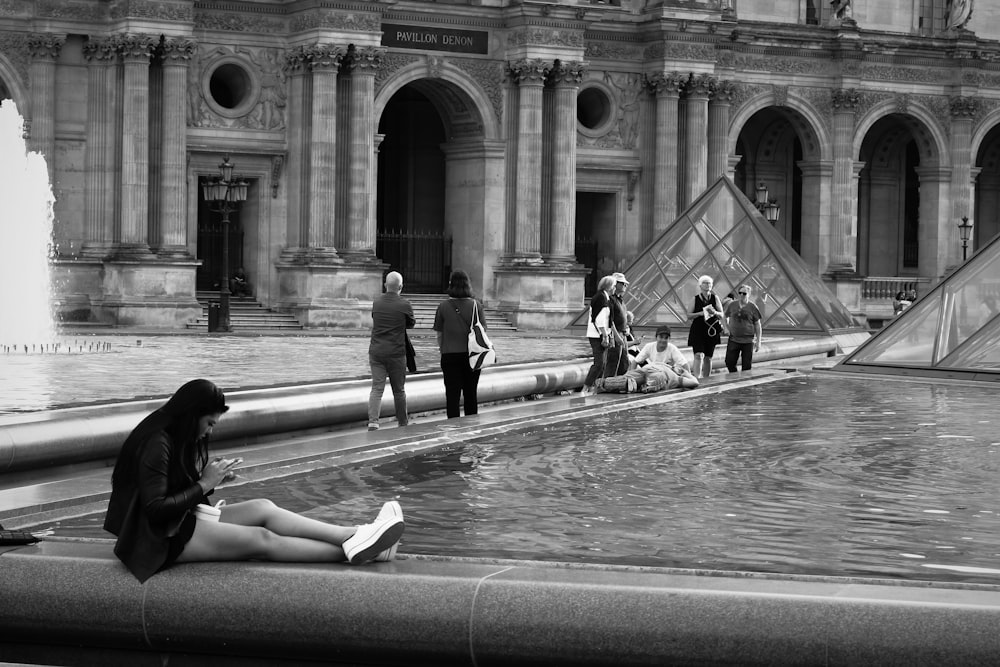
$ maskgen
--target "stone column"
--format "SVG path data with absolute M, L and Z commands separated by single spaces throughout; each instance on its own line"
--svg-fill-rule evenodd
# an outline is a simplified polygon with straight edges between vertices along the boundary
M 539 60 L 521 60 L 511 66 L 511 73 L 519 88 L 517 143 L 515 156 L 516 170 L 515 233 L 513 253 L 513 259 L 520 263 L 541 263 L 540 240 L 543 108 L 543 95 L 545 78 L 550 68 L 549 64 Z
M 350 71 L 352 83 L 350 90 L 350 101 L 349 190 L 346 247 L 341 249 L 341 255 L 348 253 L 374 259 L 374 232 L 376 224 L 375 218 L 369 214 L 374 165 L 373 140 L 376 128 L 374 118 L 374 81 L 386 49 L 369 47 L 356 50 L 352 47 L 345 61 L 346 68 Z
M 974 222 L 975 206 L 974 180 L 972 173 L 974 157 L 971 150 L 971 139 L 973 123 L 978 109 L 978 100 L 974 98 L 957 96 L 950 99 L 951 126 L 950 139 L 952 171 L 951 187 L 952 221 L 957 226 L 962 217 L 966 216 Z M 954 261 L 960 262 L 961 253 L 960 244 L 956 246 Z M 969 256 L 973 248 L 970 238 Z
M 716 79 L 706 74 L 695 74 L 689 78 L 684 87 L 686 99 L 685 154 L 685 163 L 683 167 L 685 185 L 681 205 L 682 210 L 690 205 L 707 188 L 707 176 L 708 146 L 707 141 L 708 101 Z
M 647 84 L 656 98 L 654 187 L 653 202 L 653 222 L 652 239 L 657 237 L 677 218 L 678 188 L 678 130 L 679 96 L 686 78 L 678 71 L 669 74 L 657 73 L 648 78 Z
M 146 35 L 134 34 L 125 36 L 121 39 L 120 46 L 124 64 L 122 117 L 123 123 L 121 154 L 121 227 L 117 254 L 133 256 L 150 255 L 147 230 L 149 167 L 149 65 L 154 45 L 153 37 Z
M 833 123 L 833 173 L 831 195 L 831 212 L 829 245 L 830 253 L 826 273 L 851 273 L 856 270 L 857 254 L 857 230 L 856 221 L 857 201 L 854 175 L 853 142 L 855 126 L 855 111 L 861 99 L 855 89 L 839 89 L 832 91 Z
M 50 183 L 53 179 L 55 150 L 55 82 L 56 63 L 65 40 L 62 36 L 44 33 L 31 35 L 26 42 L 31 59 L 30 70 L 31 91 L 30 126 L 29 144 L 32 150 L 39 152 L 44 156 L 48 168 Z M 22 115 L 29 116 L 22 111 Z
M 327 45 L 318 45 L 308 49 L 308 60 L 312 75 L 312 98 L 310 123 L 308 191 L 308 242 L 311 260 L 321 263 L 327 263 L 338 259 L 335 243 L 336 161 L 337 103 L 337 76 L 344 55 L 339 48 Z
M 307 120 L 309 116 L 307 100 L 307 78 L 308 52 L 301 47 L 292 51 L 286 56 L 284 69 L 288 78 L 287 126 L 288 158 L 286 175 L 287 191 L 287 240 L 283 255 L 289 261 L 300 261 L 308 242 L 308 202 L 305 195 L 305 177 L 308 172 Z
M 115 39 L 89 39 L 84 45 L 84 55 L 88 63 L 87 111 L 85 132 L 86 142 L 84 161 L 84 218 L 85 238 L 82 250 L 82 255 L 93 258 L 103 258 L 109 254 L 113 237 L 113 222 L 115 218 L 115 194 L 118 188 L 114 178 L 115 147 L 116 143 L 114 114 L 117 91 L 114 66 L 117 60 L 117 44 Z
M 712 184 L 720 177 L 727 173 L 729 160 L 728 137 L 731 104 L 736 92 L 735 85 L 730 81 L 719 81 L 713 88 L 708 111 L 708 170 L 707 174 L 708 184 Z
M 576 105 L 577 93 L 585 71 L 585 64 L 580 62 L 557 62 L 549 74 L 555 88 L 554 147 L 552 158 L 551 220 L 548 261 L 554 263 L 575 263 L 576 133 Z
M 161 257 L 190 258 L 187 244 L 186 187 L 186 125 L 188 64 L 196 48 L 195 42 L 189 40 L 169 39 L 164 43 L 163 56 L 163 86 L 161 103 L 162 115 L 162 142 L 160 154 L 159 230 L 158 253 Z
M 833 165 L 831 160 L 801 161 L 798 164 L 802 174 L 802 209 L 801 213 L 803 221 L 815 221 L 814 224 L 802 224 L 800 255 L 813 272 L 820 275 L 826 267 L 825 258 L 829 257 L 830 196 Z
M 915 169 L 919 178 L 920 197 L 918 234 L 919 242 L 918 264 L 920 276 L 931 279 L 932 285 L 951 268 L 960 262 L 961 248 L 957 226 L 958 221 L 951 218 L 952 207 L 949 201 L 948 192 L 952 179 L 952 169 L 933 165 Z

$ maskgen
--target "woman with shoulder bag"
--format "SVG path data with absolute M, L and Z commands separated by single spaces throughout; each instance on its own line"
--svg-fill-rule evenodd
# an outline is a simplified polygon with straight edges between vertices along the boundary
M 590 302 L 590 310 L 587 325 L 587 338 L 590 343 L 594 360 L 585 380 L 584 386 L 581 391 L 581 395 L 586 396 L 595 393 L 594 383 L 603 374 L 606 358 L 606 350 L 615 345 L 613 326 L 611 319 L 610 293 L 615 286 L 615 278 L 609 275 L 601 278 L 598 283 L 597 288 Z
M 451 274 L 447 291 L 449 298 L 439 304 L 435 316 L 433 328 L 437 333 L 437 340 L 441 355 L 441 366 L 446 394 L 446 410 L 448 419 L 460 417 L 460 408 L 464 398 L 464 415 L 478 414 L 477 386 L 482 371 L 470 368 L 468 342 L 469 334 L 478 305 L 475 299 L 468 274 L 461 270 L 455 270 Z

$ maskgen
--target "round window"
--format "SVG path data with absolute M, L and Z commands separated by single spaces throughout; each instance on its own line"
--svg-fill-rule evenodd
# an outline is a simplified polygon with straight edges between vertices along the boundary
M 600 136 L 609 130 L 614 119 L 612 99 L 609 93 L 601 86 L 593 84 L 580 90 L 577 97 L 577 111 L 578 129 L 584 134 L 591 136 Z
M 204 86 L 205 98 L 213 111 L 227 118 L 236 118 L 248 114 L 257 103 L 259 95 L 259 83 L 248 68 L 238 58 L 230 57 L 221 59 L 208 68 Z

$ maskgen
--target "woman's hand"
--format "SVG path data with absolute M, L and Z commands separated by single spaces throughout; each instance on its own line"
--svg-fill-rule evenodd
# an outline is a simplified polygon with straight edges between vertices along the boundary
M 235 478 L 236 474 L 234 468 L 242 462 L 241 458 L 227 459 L 218 457 L 208 462 L 202 472 L 202 475 L 199 481 L 206 493 L 214 488 L 224 481 L 229 481 Z

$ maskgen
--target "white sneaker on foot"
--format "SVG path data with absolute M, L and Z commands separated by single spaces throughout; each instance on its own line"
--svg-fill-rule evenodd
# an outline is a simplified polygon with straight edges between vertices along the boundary
M 402 521 L 403 515 L 400 505 L 397 501 L 389 501 L 384 504 L 377 517 L 376 522 L 397 517 Z M 377 562 L 388 562 L 393 561 L 396 555 L 399 543 L 397 542 L 389 548 L 379 553 L 373 560 Z
M 379 428 L 379 423 L 377 422 L 369 422 L 367 428 L 368 431 L 377 431 Z
M 349 562 L 353 565 L 358 565 L 371 560 L 381 552 L 388 549 L 398 542 L 403 533 L 405 526 L 402 518 L 397 517 L 359 526 L 354 535 L 344 542 L 342 546 Z

